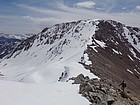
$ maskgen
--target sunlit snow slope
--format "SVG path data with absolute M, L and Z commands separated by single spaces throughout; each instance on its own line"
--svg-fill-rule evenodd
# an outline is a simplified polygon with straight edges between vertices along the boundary
M 86 70 L 81 64 L 77 63 L 80 62 L 87 45 L 91 43 L 91 37 L 94 33 L 96 28 L 96 22 L 92 21 L 79 21 L 77 22 L 65 23 L 56 25 L 49 28 L 44 31 L 44 30 L 39 34 L 34 36 L 30 39 L 28 39 L 21 43 L 10 56 L 6 58 L 1 61 L 0 68 L 1 74 L 0 79 L 1 77 L 0 86 L 0 93 L 2 93 L 0 96 L 3 101 L 2 102 L 3 105 L 8 105 L 10 102 L 10 105 L 40 105 L 85 105 L 89 104 L 88 100 L 84 99 L 78 93 L 78 85 L 72 85 L 70 81 L 66 82 L 69 78 L 74 77 L 82 73 L 83 74 L 92 78 L 98 78 L 88 70 Z M 85 62 L 88 62 L 88 56 L 87 59 Z M 9 82 L 4 81 L 7 79 Z M 25 84 L 29 82 L 31 84 Z M 64 74 L 62 77 L 62 72 Z M 11 81 L 16 81 L 14 82 L 10 82 Z M 14 100 L 17 99 L 17 101 Z
M 1 72 L 6 76 L 2 77 L 7 80 L 11 80 L 23 82 L 40 82 L 45 81 L 52 82 L 57 81 L 62 72 L 66 69 L 64 69 L 65 66 L 69 68 L 69 77 L 76 76 L 80 73 L 82 73 L 82 69 L 73 70 L 72 66 L 76 67 L 79 66 L 78 62 L 80 62 L 81 58 L 83 55 L 84 50 L 85 50 L 88 43 L 90 43 L 91 39 L 90 37 L 94 34 L 95 30 L 96 23 L 91 21 L 78 21 L 80 22 L 65 23 L 56 25 L 50 28 L 46 31 L 41 33 L 37 36 L 36 37 L 32 44 L 32 45 L 29 49 L 25 50 L 25 48 L 14 53 L 10 59 L 5 60 L 1 63 L 2 69 L 1 67 Z
M 98 76 L 107 77 L 119 82 L 124 78 L 131 90 L 135 86 L 135 90 L 139 92 L 139 84 L 137 84 L 137 80 L 139 83 L 140 72 L 140 68 L 139 64 L 140 60 L 140 29 L 126 26 L 118 22 L 110 20 L 79 20 L 81 21 L 57 24 L 49 28 L 45 28 L 40 33 L 29 38 L 23 41 L 14 49 L 12 53 L 1 60 L 0 67 L 0 93 L 1 91 L 0 97 L 3 101 L 3 105 L 8 105 L 6 104 L 15 105 L 21 103 L 24 105 L 57 105 L 76 105 L 87 105 L 89 104 L 88 100 L 84 99 L 78 93 L 78 85 L 71 85 L 72 81 L 66 81 L 70 79 L 68 78 L 74 77 L 82 73 L 83 74 L 92 78 L 99 78 L 90 72 L 90 71 L 97 74 Z M 130 83 L 133 83 L 133 85 L 129 86 Z M 18 101 L 13 100 L 17 99 Z

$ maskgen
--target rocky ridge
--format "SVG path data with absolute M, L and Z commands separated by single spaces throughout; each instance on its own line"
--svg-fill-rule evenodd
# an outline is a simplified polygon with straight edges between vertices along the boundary
M 84 65 L 85 68 L 90 70 L 92 72 L 98 76 L 102 78 L 105 78 L 116 81 L 117 83 L 121 83 L 123 80 L 127 82 L 128 88 L 135 92 L 140 98 L 139 93 L 140 95 L 140 60 L 140 30 L 139 28 L 131 27 L 131 28 L 120 23 L 112 20 L 106 21 L 102 20 L 104 21 L 100 21 L 100 23 L 96 26 L 98 27 L 95 33 L 92 37 L 92 44 L 89 44 L 84 52 L 82 59 L 80 63 Z M 84 55 L 88 55 L 88 61 L 89 59 L 90 63 L 86 63 L 87 60 L 82 60 L 85 58 Z M 100 45 L 99 43 L 100 41 Z
M 79 94 L 80 94 L 84 97 L 88 99 L 92 104 L 90 105 L 139 105 L 140 101 L 139 99 L 138 99 L 133 95 L 132 95 L 130 91 L 126 89 L 124 92 L 119 88 L 119 85 L 111 80 L 105 79 L 91 79 L 87 76 L 82 75 L 84 74 L 80 74 L 76 77 L 71 78 L 68 80 L 72 80 L 74 81 L 73 84 L 79 84 Z

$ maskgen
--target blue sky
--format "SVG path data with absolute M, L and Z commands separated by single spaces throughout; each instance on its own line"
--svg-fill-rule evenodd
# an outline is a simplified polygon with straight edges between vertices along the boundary
M 52 26 L 53 25 L 59 23 L 72 21 L 76 21 L 82 19 L 111 19 L 116 20 L 123 23 L 127 25 L 136 26 L 140 27 L 140 0 L 0 0 L 0 32 L 9 33 L 39 33 L 43 28 Z

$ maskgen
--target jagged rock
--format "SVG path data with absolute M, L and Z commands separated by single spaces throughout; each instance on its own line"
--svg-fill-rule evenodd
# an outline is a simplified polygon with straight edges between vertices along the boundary
M 112 81 L 108 80 L 99 79 L 101 80 L 95 79 L 89 79 L 89 77 L 85 77 L 83 76 L 85 75 L 81 74 L 76 77 L 70 78 L 70 80 L 74 80 L 73 84 L 80 84 L 79 87 L 79 94 L 80 94 L 84 97 L 88 99 L 92 104 L 90 105 L 139 105 L 138 102 L 134 102 L 131 97 L 127 98 L 122 98 L 121 93 L 122 92 L 118 93 L 117 88 L 113 85 Z
M 108 95 L 107 100 L 107 104 L 110 105 L 111 105 L 116 101 L 112 96 Z
M 72 84 L 80 84 L 84 82 L 85 82 L 85 78 L 83 74 L 80 74 L 76 77 L 71 78 L 68 80 L 74 80 L 74 83 Z
M 80 84 L 79 88 L 80 86 L 79 90 L 80 88 L 79 93 L 83 95 L 84 95 L 85 92 L 91 92 L 95 91 L 94 88 L 93 88 L 87 83 L 84 83 Z

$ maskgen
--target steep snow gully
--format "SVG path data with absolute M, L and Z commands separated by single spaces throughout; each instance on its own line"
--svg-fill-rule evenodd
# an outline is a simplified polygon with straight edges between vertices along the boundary
M 97 48 L 100 47 L 104 50 L 107 46 L 106 41 L 95 38 L 94 34 L 99 29 L 98 25 L 100 22 L 100 20 L 79 20 L 81 21 L 57 24 L 49 28 L 45 28 L 42 32 L 27 39 L 22 42 L 14 49 L 12 53 L 8 55 L 0 61 L 0 75 L 1 73 L 0 80 L 0 100 L 2 105 L 87 105 L 91 103 L 79 94 L 78 95 L 79 89 L 79 85 L 73 84 L 72 86 L 72 81 L 68 79 L 74 77 L 80 74 L 84 74 L 84 76 L 89 76 L 89 78 L 99 78 L 92 73 L 79 63 L 78 62 L 84 63 L 86 65 L 90 65 L 94 62 L 89 61 L 89 56 L 85 51 L 89 45 L 96 53 L 98 52 Z M 139 36 L 134 38 L 136 39 L 137 45 L 133 44 L 137 51 L 132 50 L 135 55 L 135 59 L 140 59 L 136 52 L 140 51 L 140 43 L 138 40 Z M 125 33 L 126 37 L 130 43 L 134 43 L 127 37 L 127 28 L 124 33 Z M 114 49 L 114 53 L 120 54 L 122 53 Z M 113 22 L 112 20 L 107 22 Z M 117 44 L 119 42 L 114 42 Z M 114 25 L 116 24 L 111 23 Z

